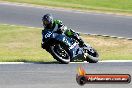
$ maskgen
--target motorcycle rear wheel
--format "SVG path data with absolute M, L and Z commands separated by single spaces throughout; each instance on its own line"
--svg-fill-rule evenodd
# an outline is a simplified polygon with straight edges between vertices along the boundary
M 65 48 L 64 44 L 60 44 L 59 43 L 55 44 L 51 46 L 50 47 L 51 53 L 54 58 L 58 61 L 63 64 L 68 64 L 70 61 L 70 55 L 68 51 L 69 50 Z
M 97 51 L 95 49 L 91 48 L 92 49 L 88 50 L 87 51 L 88 56 L 86 57 L 86 61 L 90 63 L 97 63 L 99 60 L 99 55 Z

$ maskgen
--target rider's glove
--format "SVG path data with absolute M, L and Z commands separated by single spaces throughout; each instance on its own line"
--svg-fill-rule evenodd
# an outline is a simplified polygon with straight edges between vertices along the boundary
M 57 30 L 61 33 L 62 33 L 68 28 L 64 25 L 63 25 Z
M 79 45 L 80 47 L 84 47 L 85 46 L 84 42 L 80 37 L 79 41 Z
M 79 46 L 82 47 L 85 45 L 83 40 L 79 37 L 79 33 L 74 33 L 74 38 L 79 42 Z

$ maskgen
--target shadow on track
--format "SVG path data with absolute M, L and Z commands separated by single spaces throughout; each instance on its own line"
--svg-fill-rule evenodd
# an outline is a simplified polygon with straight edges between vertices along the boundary
M 46 62 L 29 62 L 27 61 L 23 63 L 27 64 L 31 64 L 29 63 L 34 64 L 62 64 L 56 61 Z

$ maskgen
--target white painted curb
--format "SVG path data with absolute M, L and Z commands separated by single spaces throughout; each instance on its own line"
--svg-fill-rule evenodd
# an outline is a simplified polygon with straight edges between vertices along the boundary
M 99 63 L 108 63 L 112 62 L 115 63 L 128 62 L 132 62 L 132 60 L 102 60 L 104 61 L 99 61 Z M 86 61 L 82 62 L 69 62 L 72 63 L 89 63 Z
M 104 60 L 102 61 L 98 61 L 101 62 L 132 62 L 132 60 Z
M 0 62 L 0 64 L 26 64 L 23 62 Z
M 106 35 L 96 34 L 84 33 L 83 34 L 96 36 L 108 37 L 113 38 L 123 39 L 132 40 L 132 38 L 121 37 L 115 36 Z
M 132 60 L 102 60 L 104 61 L 99 61 L 99 63 L 106 63 L 113 62 L 117 63 L 124 62 L 132 62 Z M 0 64 L 35 64 L 35 61 L 34 63 L 30 62 L 32 63 L 28 62 L 0 62 Z M 71 64 L 76 63 L 89 63 L 86 61 L 82 62 L 70 62 Z M 36 62 L 36 64 L 40 64 L 38 63 Z

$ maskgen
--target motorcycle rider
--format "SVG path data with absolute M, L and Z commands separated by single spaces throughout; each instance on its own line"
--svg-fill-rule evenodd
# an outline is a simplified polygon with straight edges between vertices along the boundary
M 45 14 L 42 18 L 42 19 L 44 30 L 42 30 L 42 35 L 43 37 L 43 31 L 48 30 L 54 31 L 58 33 L 62 33 L 61 34 L 63 33 L 67 36 L 73 38 L 79 42 L 79 46 L 82 47 L 85 45 L 83 40 L 79 37 L 78 33 L 77 33 L 73 30 L 72 29 L 68 29 L 62 22 L 63 21 L 58 20 L 54 20 L 52 15 L 50 14 Z M 43 41 L 44 42 L 43 38 L 42 39 L 42 43 Z M 43 47 L 43 43 L 42 44 L 42 49 Z

